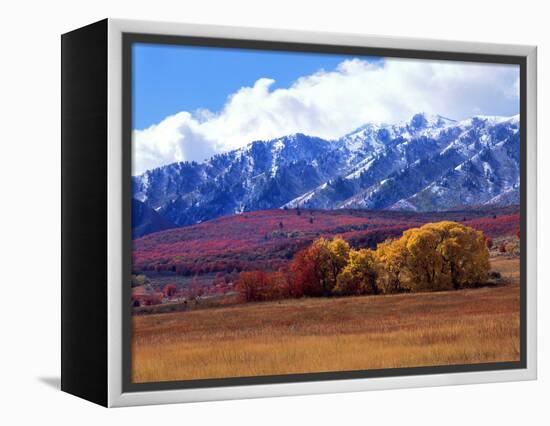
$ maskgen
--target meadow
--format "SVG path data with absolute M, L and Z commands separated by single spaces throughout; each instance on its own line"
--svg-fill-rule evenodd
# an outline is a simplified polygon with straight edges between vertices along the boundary
M 502 274 L 500 285 L 455 291 L 339 298 L 308 298 L 244 304 L 200 310 L 133 317 L 132 378 L 134 382 L 166 381 L 353 370 L 516 361 L 520 357 L 519 321 L 519 258 L 507 256 L 491 256 L 491 269 Z

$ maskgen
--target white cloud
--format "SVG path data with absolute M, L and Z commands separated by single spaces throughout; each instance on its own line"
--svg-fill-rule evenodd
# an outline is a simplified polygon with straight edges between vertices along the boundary
M 254 140 L 269 139 L 298 132 L 326 138 L 337 138 L 369 121 L 393 122 L 406 119 L 421 111 L 461 120 L 478 114 L 497 115 L 511 115 L 519 112 L 519 70 L 516 66 L 472 64 L 452 62 L 386 59 L 382 62 L 354 59 L 343 61 L 333 72 L 322 71 L 300 78 L 290 87 L 271 90 L 274 80 L 262 77 L 251 87 L 244 87 L 229 96 L 222 110 L 216 113 L 206 110 L 177 113 L 146 129 L 134 131 L 134 153 L 133 174 L 138 174 L 148 169 L 178 161 L 189 160 L 201 161 L 211 155 L 240 147 Z

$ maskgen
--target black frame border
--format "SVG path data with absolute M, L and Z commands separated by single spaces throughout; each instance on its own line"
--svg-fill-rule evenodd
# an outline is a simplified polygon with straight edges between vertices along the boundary
M 171 390 L 308 382 L 391 377 L 523 369 L 527 368 L 527 194 L 527 57 L 523 56 L 406 49 L 285 42 L 274 41 L 132 33 L 122 33 L 122 177 L 123 184 L 122 193 L 122 245 L 123 249 L 122 304 L 122 392 L 131 392 Z M 131 354 L 132 318 L 130 303 L 131 289 L 129 285 L 132 263 L 131 210 L 132 110 L 133 71 L 132 66 L 132 46 L 136 43 L 243 49 L 253 50 L 391 57 L 409 59 L 450 61 L 518 65 L 520 69 L 520 265 L 520 361 L 487 363 L 350 371 L 327 372 L 261 376 L 137 383 L 131 381 L 132 358 Z
M 107 219 L 107 198 L 108 180 L 107 173 L 108 131 L 108 20 L 105 19 L 61 35 L 61 40 L 61 219 L 61 390 L 104 406 L 108 406 L 108 297 L 107 244 L 108 240 Z

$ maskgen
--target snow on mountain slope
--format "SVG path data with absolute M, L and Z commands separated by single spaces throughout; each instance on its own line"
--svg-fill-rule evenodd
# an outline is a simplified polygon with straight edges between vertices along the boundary
M 295 134 L 268 141 L 255 141 L 240 149 L 217 155 L 202 163 L 190 162 L 177 163 L 151 170 L 133 178 L 133 197 L 144 203 L 176 225 L 187 225 L 226 215 L 256 210 L 286 207 L 321 208 L 325 209 L 346 208 L 429 210 L 442 210 L 460 206 L 484 204 L 504 205 L 517 203 L 519 196 L 519 117 L 476 117 L 459 122 L 439 116 L 416 114 L 409 121 L 395 124 L 369 123 L 339 139 L 330 141 L 301 134 Z

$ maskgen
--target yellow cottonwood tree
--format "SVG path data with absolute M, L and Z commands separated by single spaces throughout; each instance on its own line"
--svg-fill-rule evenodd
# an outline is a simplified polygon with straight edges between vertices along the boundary
M 351 295 L 374 294 L 378 294 L 379 291 L 377 283 L 376 258 L 371 250 L 362 249 L 360 250 L 351 250 L 349 253 L 349 262 L 341 271 L 337 278 L 337 283 L 334 289 L 334 293 L 338 295 Z
M 410 291 L 443 290 L 456 289 L 474 286 L 485 281 L 489 270 L 489 255 L 483 233 L 467 226 L 452 221 L 445 221 L 436 223 L 429 223 L 419 228 L 413 228 L 406 231 L 400 239 L 379 244 L 375 254 L 380 270 L 379 284 L 383 292 L 392 292 L 406 290 Z
M 409 279 L 407 287 L 412 291 L 433 290 L 444 290 L 451 289 L 451 281 L 444 264 L 444 260 L 438 249 L 438 245 L 442 242 L 440 234 L 431 227 L 424 226 L 420 228 L 414 228 L 406 231 L 403 236 L 408 253 L 407 267 L 409 274 Z
M 320 238 L 314 241 L 311 246 L 307 249 L 305 254 L 311 264 L 311 268 L 313 272 L 311 275 L 315 283 L 305 285 L 314 289 L 309 295 L 317 295 L 327 296 L 331 295 L 337 282 L 337 278 L 343 268 L 347 265 L 350 251 L 350 247 L 348 243 L 338 236 L 331 240 Z
M 404 239 L 397 240 L 387 240 L 379 244 L 377 248 L 373 253 L 375 258 L 377 270 L 378 281 L 378 287 L 382 293 L 394 293 L 402 291 L 404 289 L 402 285 L 408 255 Z
M 438 251 L 446 264 L 453 288 L 455 289 L 474 286 L 486 279 L 490 267 L 489 262 L 489 254 L 483 233 L 472 228 L 453 222 L 440 222 L 432 225 L 435 231 L 440 233 L 442 240 L 438 247 Z

